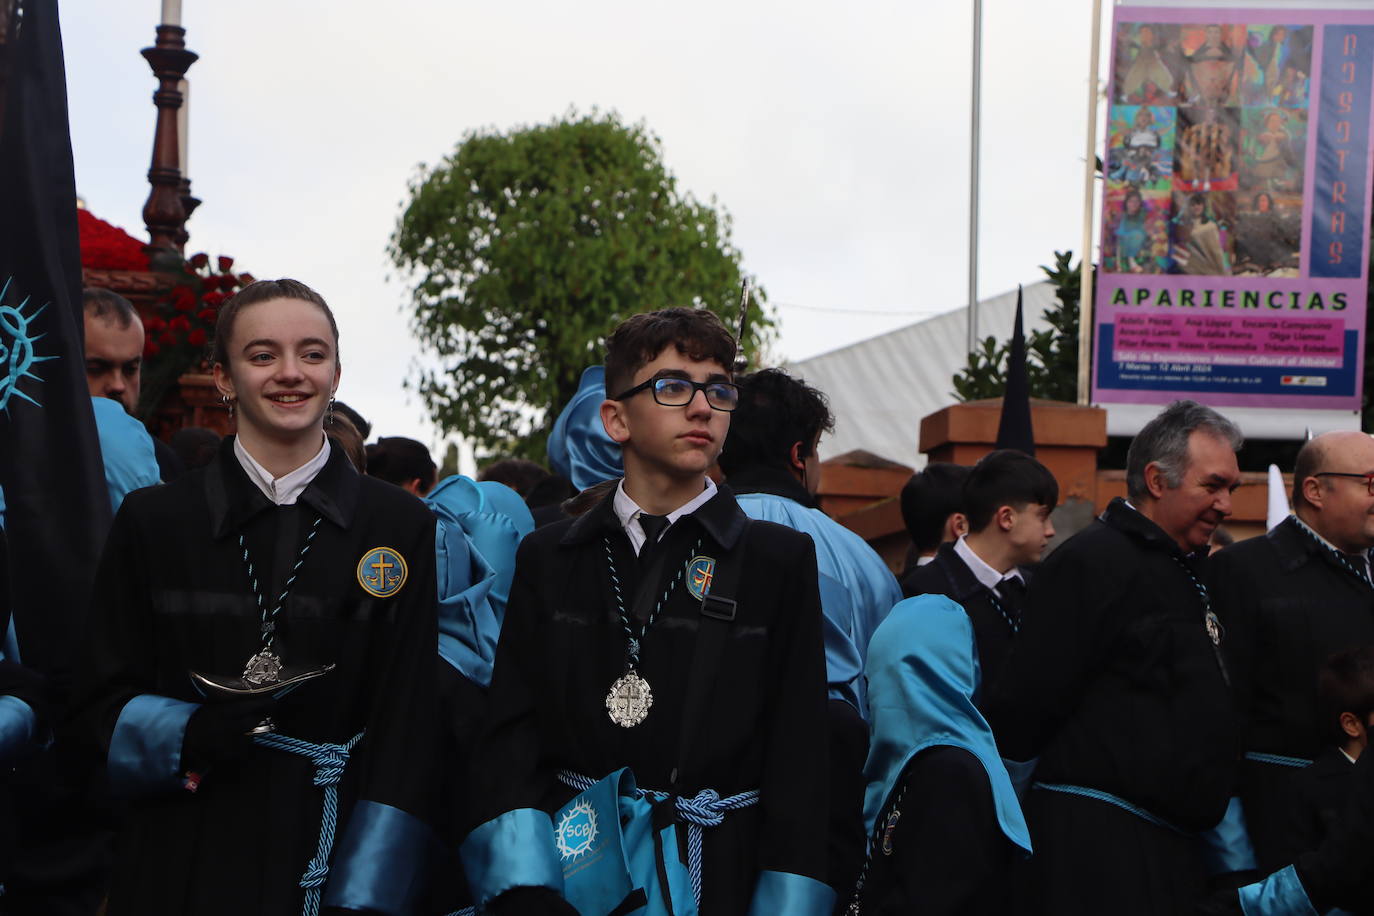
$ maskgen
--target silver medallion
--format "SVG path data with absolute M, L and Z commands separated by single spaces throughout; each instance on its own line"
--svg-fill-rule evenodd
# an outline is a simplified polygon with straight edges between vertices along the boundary
M 282 665 L 280 658 L 267 649 L 263 649 L 251 657 L 246 664 L 242 676 L 244 681 L 255 686 L 260 686 L 279 682 Z
M 1219 619 L 1215 612 L 1208 611 L 1205 618 L 1205 622 L 1206 630 L 1214 646 L 1219 646 L 1223 635 L 1223 630 Z
M 607 695 L 605 702 L 611 721 L 622 727 L 628 728 L 639 724 L 646 718 L 653 701 L 652 693 L 649 684 L 634 671 L 630 670 L 622 677 L 615 681 Z

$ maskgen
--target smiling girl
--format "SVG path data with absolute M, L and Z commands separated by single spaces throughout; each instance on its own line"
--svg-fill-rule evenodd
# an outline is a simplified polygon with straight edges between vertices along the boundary
M 428 831 L 425 822 L 434 744 L 436 631 L 433 515 L 396 487 L 358 475 L 342 451 L 324 438 L 323 421 L 341 377 L 337 325 L 323 297 L 300 282 L 282 280 L 251 283 L 224 304 L 218 318 L 213 359 L 215 384 L 237 420 L 237 435 L 227 438 L 211 464 L 170 484 L 131 493 L 115 520 L 99 573 L 91 612 L 89 666 L 79 705 L 81 732 L 105 764 L 112 788 L 132 801 L 118 844 L 108 910 L 109 914 L 314 914 L 320 907 L 384 913 L 408 912 Z

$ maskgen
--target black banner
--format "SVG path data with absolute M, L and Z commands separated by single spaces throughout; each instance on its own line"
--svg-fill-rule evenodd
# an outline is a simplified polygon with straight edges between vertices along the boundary
M 91 582 L 111 517 L 90 396 L 85 383 L 79 246 L 64 64 L 56 0 L 22 0 L 17 28 L 4 49 L 4 119 L 0 131 L 0 485 L 4 493 L 10 596 L 22 663 L 52 677 L 59 689 L 68 684 L 75 642 L 85 615 Z

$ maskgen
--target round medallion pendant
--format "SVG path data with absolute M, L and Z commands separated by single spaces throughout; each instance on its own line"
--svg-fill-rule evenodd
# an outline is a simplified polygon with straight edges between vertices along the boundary
M 1214 646 L 1219 646 L 1222 639 L 1223 631 L 1222 626 L 1218 617 L 1214 612 L 1209 611 L 1206 615 L 1205 620 L 1205 624 L 1206 630 L 1211 641 Z
M 270 651 L 264 649 L 251 657 L 246 664 L 242 677 L 247 682 L 255 686 L 261 686 L 275 683 L 280 679 L 281 665 L 281 659 Z
M 628 728 L 639 724 L 646 718 L 653 701 L 652 693 L 648 683 L 632 670 L 615 682 L 608 693 L 605 703 L 611 721 L 622 727 Z

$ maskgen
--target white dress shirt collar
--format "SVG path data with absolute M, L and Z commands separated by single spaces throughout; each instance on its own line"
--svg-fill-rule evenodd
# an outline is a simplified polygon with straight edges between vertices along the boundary
M 645 534 L 638 523 L 638 516 L 644 512 L 625 491 L 623 477 L 617 485 L 613 499 L 613 509 L 637 556 L 645 542 Z M 681 517 L 692 513 L 716 494 L 718 486 L 709 478 L 704 478 L 705 484 L 703 491 L 691 500 L 666 516 L 667 522 L 664 532 Z
M 954 551 L 966 564 L 981 584 L 990 589 L 996 589 L 1004 580 L 1013 579 L 1023 579 L 1020 569 L 1015 567 L 1005 575 L 993 568 L 974 552 L 972 548 L 966 543 L 966 536 L 962 536 L 955 542 Z
M 242 446 L 240 437 L 234 438 L 234 453 L 247 476 L 263 494 L 277 506 L 293 506 L 301 494 L 323 468 L 329 459 L 330 450 L 329 439 L 325 437 L 320 451 L 306 463 L 276 479 Z

